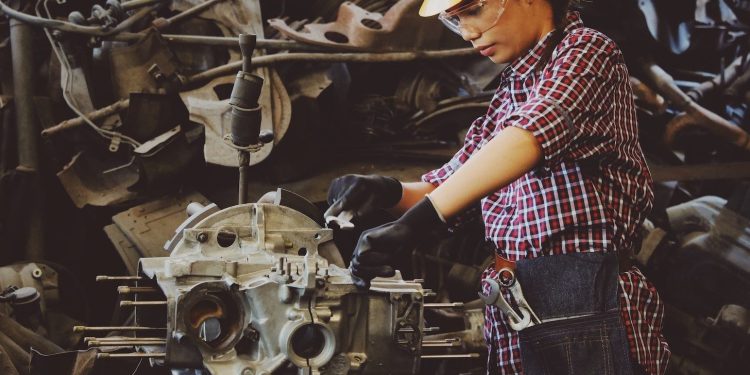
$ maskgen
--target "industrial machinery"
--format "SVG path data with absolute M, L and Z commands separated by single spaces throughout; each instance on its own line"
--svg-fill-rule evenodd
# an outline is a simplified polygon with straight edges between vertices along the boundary
M 266 374 L 290 368 L 292 373 L 319 373 L 342 374 L 356 369 L 362 373 L 415 373 L 419 370 L 424 328 L 425 291 L 419 283 L 402 280 L 398 273 L 393 279 L 375 279 L 369 291 L 356 290 L 349 271 L 334 264 L 339 253 L 332 241 L 332 230 L 323 228 L 313 219 L 291 208 L 272 204 L 244 204 L 218 211 L 182 231 L 169 257 L 141 259 L 138 277 L 101 277 L 102 280 L 135 280 L 135 286 L 120 286 L 119 291 L 133 297 L 121 302 L 121 306 L 135 308 L 135 328 L 121 328 L 137 332 L 136 337 L 119 339 L 137 348 L 137 352 L 128 354 L 102 353 L 100 357 L 145 357 L 174 369 L 205 369 L 211 374 Z M 90 339 L 96 345 L 106 346 L 108 340 Z

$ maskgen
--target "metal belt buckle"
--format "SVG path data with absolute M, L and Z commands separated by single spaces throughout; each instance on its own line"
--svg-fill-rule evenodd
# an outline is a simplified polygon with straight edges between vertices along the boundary
M 489 284 L 490 288 L 489 294 L 485 295 L 481 292 L 477 293 L 483 302 L 488 305 L 495 305 L 508 316 L 510 327 L 516 331 L 520 331 L 530 326 L 542 323 L 536 315 L 527 302 L 522 292 L 520 284 L 515 277 L 514 271 L 510 268 L 505 267 L 498 270 L 498 279 L 487 278 L 482 281 Z M 501 287 L 509 290 L 517 304 L 519 312 L 516 311 L 504 297 L 502 292 Z

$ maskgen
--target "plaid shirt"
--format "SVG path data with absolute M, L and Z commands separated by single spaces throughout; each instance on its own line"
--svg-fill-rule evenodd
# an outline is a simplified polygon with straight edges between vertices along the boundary
M 628 74 L 621 52 L 611 40 L 599 32 L 584 27 L 577 13 L 571 11 L 565 36 L 555 49 L 548 64 L 541 69 L 535 69 L 551 34 L 503 70 L 500 83 L 486 114 L 472 122 L 463 146 L 447 164 L 422 176 L 423 181 L 438 185 L 443 182 L 496 134 L 509 125 L 531 131 L 541 146 L 544 156 L 539 166 L 505 187 L 482 199 L 481 204 L 487 239 L 495 243 L 501 255 L 511 260 L 578 252 L 606 252 L 631 249 L 636 245 L 637 230 L 653 204 L 652 181 L 637 139 L 637 123 Z M 670 354 L 661 333 L 663 306 L 655 289 L 636 267 L 620 274 L 620 303 L 630 345 L 631 358 L 651 374 L 663 374 Z M 522 373 L 518 333 L 509 328 L 503 313 L 493 306 L 487 306 L 484 334 L 492 357 L 496 356 L 500 373 Z M 494 269 L 489 267 L 483 277 L 496 277 Z

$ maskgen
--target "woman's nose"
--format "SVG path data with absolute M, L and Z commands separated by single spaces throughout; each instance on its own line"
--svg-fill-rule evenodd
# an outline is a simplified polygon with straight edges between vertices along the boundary
M 475 40 L 481 36 L 481 33 L 474 31 L 461 28 L 460 30 L 460 34 L 461 36 L 464 40 L 469 42 Z

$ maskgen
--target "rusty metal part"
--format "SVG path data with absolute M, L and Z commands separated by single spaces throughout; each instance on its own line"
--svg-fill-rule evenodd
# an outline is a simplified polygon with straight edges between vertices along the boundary
M 123 307 L 154 306 L 165 306 L 167 305 L 167 301 L 120 301 L 119 306 Z
M 139 276 L 112 276 L 100 275 L 95 277 L 97 282 L 106 281 L 138 281 L 143 279 Z
M 110 105 L 93 111 L 86 114 L 86 117 L 93 121 L 101 120 L 111 115 L 121 112 L 129 107 L 129 99 L 122 99 Z M 60 132 L 70 129 L 85 125 L 85 120 L 81 117 L 77 117 L 72 119 L 66 120 L 52 127 L 46 129 L 41 132 L 42 137 L 47 137 L 55 135 Z
M 0 330 L 0 347 L 2 347 L 4 352 L 7 353 L 12 363 L 20 374 L 29 374 L 28 365 L 31 357 L 29 353 L 27 352 L 11 339 L 4 333 Z
M 297 31 L 281 19 L 272 19 L 268 21 L 269 25 L 280 31 L 286 37 L 309 44 L 358 50 L 400 51 L 407 50 L 435 48 L 442 33 L 442 27 L 436 22 L 418 16 L 418 10 L 422 0 L 404 0 L 396 3 L 383 15 L 376 13 L 371 13 L 351 2 L 345 2 L 340 6 L 336 22 L 324 24 L 308 24 L 304 26 L 303 31 Z
M 734 60 L 734 61 L 721 72 L 712 79 L 706 81 L 695 87 L 690 88 L 686 93 L 689 96 L 695 101 L 699 101 L 708 94 L 715 91 L 723 89 L 735 81 L 745 69 L 749 56 L 743 55 Z
M 124 286 L 120 286 L 117 288 L 118 294 L 123 295 L 138 293 L 155 293 L 160 292 L 157 288 L 151 287 L 136 287 Z
M 166 327 L 152 327 L 130 326 L 101 326 L 97 327 L 93 326 L 74 326 L 73 329 L 74 332 L 102 332 L 121 331 L 134 332 L 145 331 L 166 330 Z
M 113 91 L 118 98 L 128 98 L 131 93 L 156 93 L 167 81 L 176 79 L 177 69 L 179 65 L 167 44 L 156 31 L 150 31 L 143 38 L 132 45 L 109 49 L 108 57 L 111 69 Z
M 677 134 L 687 128 L 694 127 L 700 127 L 726 141 L 750 152 L 750 135 L 739 127 L 715 113 L 699 105 L 676 85 L 672 77 L 660 67 L 653 62 L 641 61 L 641 65 L 658 92 L 663 95 L 677 108 L 683 112 L 673 119 L 667 124 L 664 137 L 665 143 L 672 145 Z
M 4 350 L 2 346 L 0 346 L 0 373 L 7 375 L 17 375 L 19 374 L 17 370 L 13 364 L 8 353 Z
M 481 354 L 477 353 L 469 353 L 467 354 L 454 354 L 432 355 L 423 355 L 422 354 L 421 359 L 466 359 L 479 358 Z
M 476 49 L 472 48 L 461 48 L 463 49 L 428 51 L 373 53 L 282 53 L 266 56 L 257 57 L 252 60 L 255 67 L 266 66 L 280 63 L 301 61 L 310 62 L 361 62 L 366 63 L 399 62 L 451 58 L 456 57 L 468 56 L 476 54 Z M 191 84 L 195 84 L 200 83 L 218 76 L 226 75 L 238 70 L 241 66 L 241 62 L 234 62 L 202 72 L 186 78 L 186 83 Z
M 97 158 L 88 156 L 88 154 L 81 152 L 76 155 L 57 175 L 66 191 L 75 205 L 80 208 L 86 205 L 99 206 L 106 206 L 127 201 L 134 198 L 136 193 L 127 189 L 137 182 L 139 177 L 138 172 L 131 164 L 125 165 L 113 165 Z
M 156 28 L 161 29 L 166 28 L 170 26 L 200 14 L 216 4 L 226 0 L 210 0 L 198 4 L 171 17 L 167 19 L 159 18 L 154 21 L 153 24 Z
M 716 180 L 737 179 L 750 178 L 750 162 L 727 162 L 729 163 L 709 164 L 699 164 L 675 166 L 649 165 L 650 170 L 654 181 L 658 182 L 667 181 L 693 181 Z
M 189 218 L 184 208 L 194 201 L 205 205 L 209 203 L 208 199 L 196 192 L 187 192 L 154 200 L 131 208 L 117 214 L 112 217 L 113 224 L 106 226 L 104 230 L 120 255 L 130 274 L 135 274 L 137 271 L 138 259 L 145 257 L 165 256 L 164 245 L 172 236 L 181 223 Z M 134 291 L 135 287 L 122 287 Z
M 668 106 L 664 98 L 636 77 L 630 76 L 630 84 L 636 99 L 645 106 L 647 110 L 651 111 L 656 114 L 662 114 L 667 111 Z
M 42 297 L 40 304 L 42 312 L 45 312 L 48 305 L 57 303 L 60 299 L 58 281 L 58 273 L 52 268 L 46 265 L 38 263 L 20 263 L 0 268 L 0 292 L 11 286 L 22 287 L 32 287 L 41 293 Z M 10 308 L 4 304 L 0 304 L 0 313 L 10 314 Z
M 45 354 L 51 354 L 63 351 L 59 346 L 36 333 L 21 325 L 17 322 L 4 314 L 0 313 L 0 331 L 22 348 L 33 348 Z
M 107 28 L 96 26 L 82 26 L 69 22 L 52 19 L 33 16 L 14 10 L 0 1 L 0 11 L 12 19 L 36 26 L 41 27 L 58 30 L 64 32 L 82 34 L 101 37 L 113 35 L 128 29 L 136 23 L 147 16 L 153 11 L 157 10 L 162 4 L 158 4 L 147 8 L 143 8 L 113 28 Z
M 167 355 L 164 353 L 137 353 L 98 353 L 96 357 L 98 359 L 106 359 L 129 358 L 152 358 L 156 359 L 159 358 L 163 358 Z
M 113 341 L 104 341 L 90 340 L 87 345 L 89 347 L 104 347 L 127 346 L 155 346 L 166 345 L 166 339 L 162 339 L 160 340 L 151 340 Z

